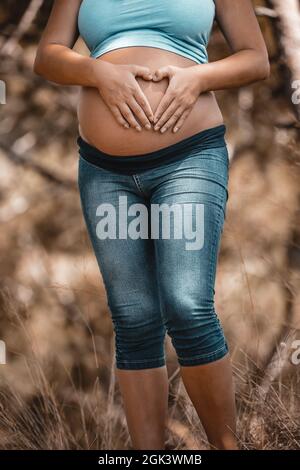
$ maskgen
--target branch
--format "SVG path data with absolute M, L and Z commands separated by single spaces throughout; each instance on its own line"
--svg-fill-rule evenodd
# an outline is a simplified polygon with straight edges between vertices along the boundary
M 291 98 L 292 92 L 292 84 L 300 79 L 300 6 L 298 0 L 266 0 L 268 5 L 275 11 L 279 21 L 272 22 L 272 26 L 281 48 L 281 52 L 287 69 L 290 75 L 290 82 L 289 97 L 299 120 L 300 118 L 300 103 L 293 102 Z
M 10 148 L 5 145 L 4 143 L 0 142 L 0 148 L 4 153 L 4 154 L 9 160 L 18 165 L 21 165 L 30 169 L 34 171 L 49 181 L 65 188 L 69 190 L 76 190 L 77 188 L 76 183 L 71 180 L 65 180 L 50 172 L 46 169 L 31 160 L 30 158 L 23 154 L 21 155 L 17 153 Z
M 8 40 L 1 48 L 1 53 L 11 55 L 13 55 L 17 47 L 20 40 L 28 30 L 32 24 L 39 10 L 44 2 L 44 0 L 31 0 L 30 4 L 26 9 L 16 29 L 12 35 Z

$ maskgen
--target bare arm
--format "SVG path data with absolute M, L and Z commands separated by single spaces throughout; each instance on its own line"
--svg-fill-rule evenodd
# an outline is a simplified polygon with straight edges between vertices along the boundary
M 51 81 L 64 85 L 96 86 L 96 82 L 93 70 L 93 59 L 83 56 L 72 50 L 72 48 L 79 36 L 77 25 L 77 21 L 78 13 L 82 0 L 55 0 L 48 22 L 44 31 L 37 50 L 34 66 L 34 72 Z
M 135 78 L 139 76 L 146 80 L 151 80 L 152 76 L 149 68 L 136 65 L 115 65 L 103 60 L 84 56 L 72 50 L 79 35 L 77 24 L 79 10 L 82 0 L 55 0 L 48 22 L 38 47 L 34 65 L 34 72 L 39 75 L 51 81 L 64 85 L 76 85 L 97 88 L 101 96 L 119 124 L 125 127 L 133 127 L 141 131 L 140 124 L 151 129 L 150 121 L 152 121 L 153 114 L 149 103 Z
M 178 131 L 191 111 L 200 94 L 205 92 L 239 87 L 267 78 L 270 72 L 270 66 L 266 46 L 256 18 L 251 0 L 215 0 L 216 8 L 216 19 L 233 53 L 229 57 L 213 62 L 182 68 L 171 66 L 166 66 L 156 71 L 153 80 L 158 81 L 165 77 L 169 77 L 169 86 L 155 112 L 154 121 L 157 125 L 153 128 L 162 132 L 172 127 L 174 132 Z
M 199 66 L 199 75 L 201 82 L 201 88 L 202 92 L 243 86 L 268 77 L 270 72 L 270 68 L 267 49 L 255 15 L 251 0 L 215 0 L 216 8 L 216 18 L 219 26 L 232 51 L 232 55 L 224 59 Z

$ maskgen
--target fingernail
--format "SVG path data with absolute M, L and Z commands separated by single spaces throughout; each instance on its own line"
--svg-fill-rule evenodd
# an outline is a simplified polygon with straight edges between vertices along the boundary
M 140 126 L 136 126 L 136 130 L 139 131 L 141 131 L 142 130 Z
M 128 124 L 124 124 L 124 128 L 129 128 L 129 125 Z
M 166 130 L 167 129 L 163 127 L 162 129 L 161 127 L 161 133 L 164 133 Z
M 175 133 L 179 130 L 178 129 L 176 126 L 174 129 L 174 133 Z
M 154 129 L 156 131 L 160 130 L 159 129 L 159 126 L 155 126 Z
M 149 130 L 151 129 L 151 125 L 147 123 L 145 126 L 146 129 Z

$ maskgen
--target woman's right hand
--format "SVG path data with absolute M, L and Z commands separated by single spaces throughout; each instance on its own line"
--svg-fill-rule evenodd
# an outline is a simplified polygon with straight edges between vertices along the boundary
M 132 127 L 137 130 L 141 131 L 140 123 L 147 129 L 151 129 L 151 122 L 153 122 L 153 112 L 147 99 L 140 87 L 136 79 L 137 75 L 145 80 L 152 80 L 152 75 L 149 68 L 140 65 L 114 64 L 101 60 L 95 60 L 94 69 L 95 79 L 96 85 L 102 98 L 113 114 L 119 124 L 126 128 Z

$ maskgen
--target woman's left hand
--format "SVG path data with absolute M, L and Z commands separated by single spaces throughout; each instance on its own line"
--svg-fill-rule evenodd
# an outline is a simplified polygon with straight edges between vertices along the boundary
M 183 68 L 175 66 L 164 66 L 157 70 L 153 74 L 152 80 L 157 82 L 168 76 L 169 80 L 169 85 L 154 114 L 154 130 L 160 129 L 160 132 L 164 132 L 173 126 L 173 132 L 177 132 L 181 127 L 192 109 L 197 99 L 201 93 L 201 82 L 199 76 L 199 69 L 197 65 Z

